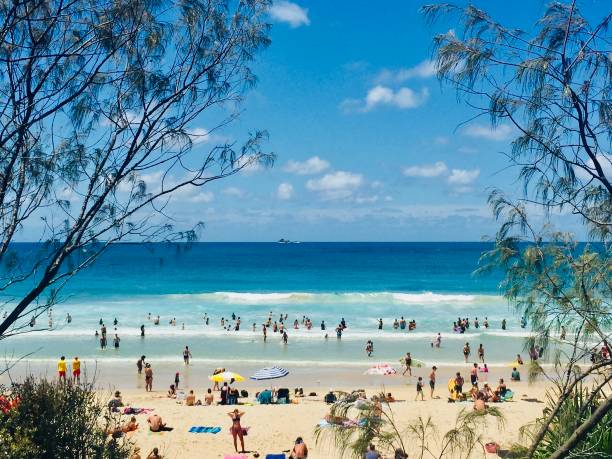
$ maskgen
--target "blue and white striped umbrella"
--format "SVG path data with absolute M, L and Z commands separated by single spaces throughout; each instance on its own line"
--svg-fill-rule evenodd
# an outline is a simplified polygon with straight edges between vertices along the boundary
M 254 373 L 249 379 L 256 380 L 260 380 L 275 379 L 284 377 L 289 374 L 288 370 L 276 366 L 264 368 Z

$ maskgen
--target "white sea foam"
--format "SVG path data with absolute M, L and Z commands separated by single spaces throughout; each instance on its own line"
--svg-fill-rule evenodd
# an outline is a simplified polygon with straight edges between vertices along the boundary
M 321 304 L 355 303 L 410 304 L 448 304 L 459 303 L 466 304 L 485 301 L 498 301 L 502 298 L 496 295 L 446 294 L 427 291 L 425 292 L 346 292 L 342 293 L 324 292 L 317 293 L 305 292 L 270 292 L 266 293 L 246 292 L 222 292 L 166 295 L 165 299 L 185 301 L 193 300 L 203 302 L 234 304 L 298 304 L 302 303 Z

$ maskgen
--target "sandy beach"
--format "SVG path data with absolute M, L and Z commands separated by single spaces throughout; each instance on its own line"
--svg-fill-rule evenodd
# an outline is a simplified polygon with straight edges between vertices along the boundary
M 298 367 L 285 378 L 267 381 L 245 381 L 234 385 L 239 389 L 247 389 L 249 397 L 240 399 L 239 409 L 245 412 L 242 425 L 250 428 L 244 443 L 250 459 L 256 451 L 263 457 L 269 453 L 279 453 L 290 449 L 297 436 L 303 437 L 310 451 L 309 458 L 335 459 L 341 456 L 328 442 L 315 443 L 315 427 L 329 411 L 329 405 L 324 404 L 323 397 L 329 389 L 348 392 L 357 389 L 365 389 L 368 397 L 383 392 L 391 392 L 398 401 L 390 404 L 399 428 L 403 429 L 419 417 L 431 418 L 441 435 L 452 427 L 460 410 L 473 408 L 471 402 L 447 403 L 447 383 L 450 376 L 459 370 L 468 379 L 469 365 L 439 368 L 437 375 L 436 399 L 430 399 L 427 384 L 425 390 L 425 401 L 414 401 L 416 377 L 422 376 L 426 382 L 429 368 L 413 368 L 413 377 L 401 376 L 363 376 L 363 368 L 328 369 L 324 368 Z M 144 391 L 144 376 L 138 375 L 135 368 L 109 367 L 100 363 L 96 381 L 101 399 L 108 400 L 114 390 L 120 390 L 125 404 L 132 407 L 153 409 L 174 430 L 161 433 L 149 433 L 145 413 L 136 416 L 140 426 L 130 440 L 140 447 L 145 457 L 154 447 L 158 447 L 165 458 L 221 458 L 233 452 L 232 438 L 229 432 L 231 421 L 227 414 L 235 406 L 187 406 L 165 396 L 174 369 L 160 365 L 156 368 L 153 393 Z M 519 439 L 519 428 L 542 414 L 545 387 L 543 383 L 529 385 L 525 382 L 509 382 L 510 367 L 493 367 L 488 375 L 481 374 L 480 382 L 488 381 L 495 387 L 499 378 L 504 377 L 515 394 L 513 401 L 495 404 L 504 414 L 506 421 L 504 428 L 499 431 L 495 419 L 491 418 L 484 433 L 484 441 L 494 441 L 506 448 Z M 316 392 L 316 396 L 300 398 L 298 404 L 280 405 L 258 405 L 254 398 L 255 392 L 268 387 L 288 387 L 292 394 L 295 387 L 303 387 L 306 394 Z M 187 369 L 183 368 L 180 389 L 186 392 L 193 388 L 198 399 L 203 399 L 206 389 L 213 386 L 205 376 L 211 369 L 190 365 Z M 221 427 L 219 434 L 203 433 L 188 433 L 191 426 Z M 415 442 L 405 435 L 409 455 L 415 454 Z M 246 376 L 250 375 L 251 367 L 232 368 Z M 473 457 L 488 457 L 481 450 L 474 452 Z M 219 393 L 215 392 L 215 401 L 219 400 Z

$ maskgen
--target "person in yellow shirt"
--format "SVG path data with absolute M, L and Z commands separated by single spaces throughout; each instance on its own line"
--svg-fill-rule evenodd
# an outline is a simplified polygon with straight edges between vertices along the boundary
M 79 356 L 75 356 L 72 362 L 72 375 L 73 383 L 76 383 L 75 382 L 80 384 L 80 367 L 81 363 L 78 357 Z
M 62 379 L 65 383 L 66 379 L 67 363 L 65 359 L 65 356 L 61 356 L 61 357 L 57 364 L 57 366 L 60 382 Z

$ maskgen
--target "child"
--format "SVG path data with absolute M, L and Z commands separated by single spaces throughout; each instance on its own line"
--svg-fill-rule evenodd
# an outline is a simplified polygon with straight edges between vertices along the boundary
M 418 398 L 420 394 L 421 397 L 421 400 L 424 401 L 423 386 L 423 382 L 422 377 L 418 377 L 418 380 L 416 385 L 416 389 L 417 393 L 415 398 L 415 402 Z

